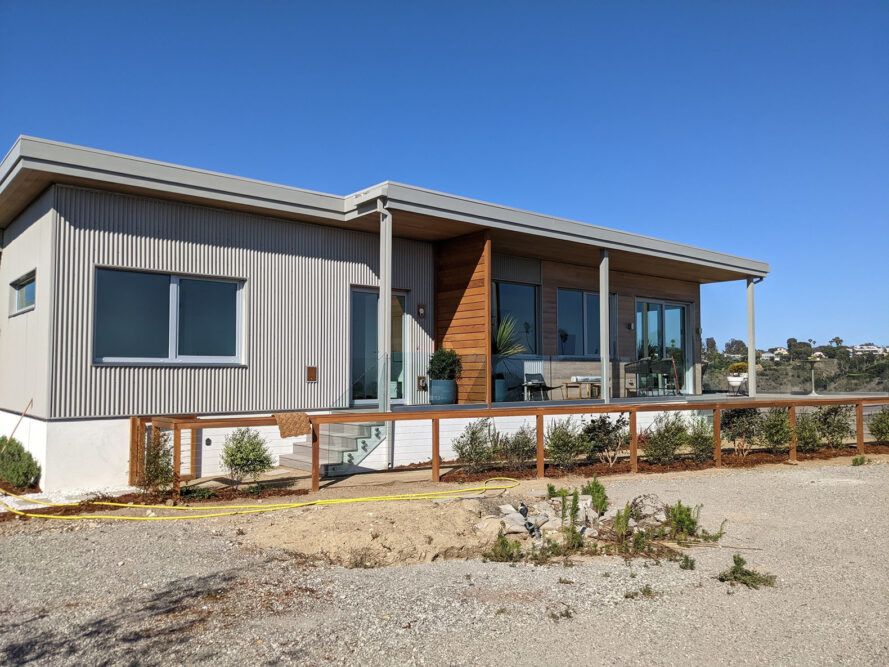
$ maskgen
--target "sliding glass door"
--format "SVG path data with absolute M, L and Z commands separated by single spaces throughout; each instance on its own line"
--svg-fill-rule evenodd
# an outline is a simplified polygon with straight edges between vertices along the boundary
M 672 379 L 678 391 L 689 394 L 693 387 L 691 348 L 688 332 L 688 317 L 690 309 L 689 305 L 662 301 L 636 300 L 637 359 L 665 360 L 671 358 L 675 361 L 676 376 Z
M 353 403 L 369 403 L 378 401 L 379 365 L 380 355 L 378 343 L 378 292 L 364 289 L 353 289 L 351 297 L 350 350 L 351 364 L 351 399 Z M 390 399 L 394 401 L 403 400 L 404 396 L 406 372 L 404 351 L 405 333 L 405 296 L 395 294 L 392 298 L 392 344 L 391 373 L 389 392 Z

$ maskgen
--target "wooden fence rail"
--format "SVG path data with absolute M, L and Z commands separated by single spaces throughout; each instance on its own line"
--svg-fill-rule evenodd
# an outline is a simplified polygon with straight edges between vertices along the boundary
M 864 406 L 889 405 L 889 397 L 840 398 L 812 397 L 793 399 L 702 401 L 633 404 L 557 405 L 455 409 L 432 408 L 381 413 L 367 412 L 342 412 L 310 414 L 312 449 L 312 491 L 320 489 L 320 440 L 322 425 L 431 420 L 432 429 L 432 481 L 440 482 L 440 420 L 510 417 L 535 417 L 537 434 L 536 471 L 539 478 L 545 477 L 545 448 L 544 417 L 583 414 L 629 414 L 629 456 L 632 473 L 638 472 L 638 439 L 637 414 L 646 412 L 709 411 L 713 413 L 713 465 L 722 466 L 722 442 L 721 416 L 723 411 L 750 408 L 786 408 L 792 432 L 789 448 L 789 460 L 797 461 L 796 412 L 798 408 L 844 405 L 854 406 L 856 421 L 855 431 L 857 451 L 864 454 Z M 217 417 L 200 418 L 195 415 L 131 418 L 131 449 L 130 482 L 135 485 L 140 473 L 147 425 L 173 430 L 174 441 L 174 470 L 179 474 L 181 463 L 181 430 L 191 430 L 191 474 L 180 479 L 194 478 L 197 474 L 196 461 L 200 429 L 274 426 L 278 422 L 271 416 L 221 418 Z M 178 492 L 180 477 L 176 475 L 174 492 Z

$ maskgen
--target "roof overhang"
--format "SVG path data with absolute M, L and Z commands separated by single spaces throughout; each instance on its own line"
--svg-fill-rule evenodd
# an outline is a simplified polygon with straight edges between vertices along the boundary
M 686 272 L 692 281 L 709 282 L 766 276 L 770 269 L 767 263 L 580 222 L 545 215 L 394 182 L 384 182 L 348 196 L 333 195 L 26 136 L 19 138 L 0 164 L 0 229 L 4 228 L 49 186 L 58 183 L 163 198 L 366 231 L 377 230 L 377 201 L 382 197 L 393 213 L 395 235 L 424 240 L 451 238 L 484 228 L 491 230 L 495 243 L 507 251 L 523 250 L 527 256 L 592 258 L 593 251 L 603 248 L 613 252 L 617 264 L 629 263 L 620 258 L 647 257 L 650 271 L 636 271 L 653 275 L 671 275 L 682 266 L 698 269 Z M 529 245 L 528 235 L 542 238 Z

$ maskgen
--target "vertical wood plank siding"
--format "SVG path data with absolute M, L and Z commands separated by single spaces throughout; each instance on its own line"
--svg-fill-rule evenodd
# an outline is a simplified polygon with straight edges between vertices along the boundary
M 456 350 L 462 358 L 463 372 L 458 382 L 458 403 L 478 403 L 486 401 L 490 373 L 487 367 L 487 353 L 490 343 L 490 294 L 485 292 L 489 287 L 490 262 L 485 261 L 486 238 L 483 232 L 436 243 L 436 345 Z
M 53 361 L 56 374 L 52 389 L 52 418 L 67 418 L 190 413 L 223 414 L 334 407 L 347 404 L 349 384 L 349 303 L 351 286 L 378 286 L 378 238 L 371 234 L 154 199 L 56 185 L 59 226 L 58 306 L 54 323 Z M 234 368 L 206 367 L 102 367 L 93 365 L 93 285 L 96 266 L 243 279 L 243 366 Z M 394 239 L 393 288 L 406 291 L 407 337 L 405 353 L 411 358 L 405 385 L 413 402 L 425 402 L 425 394 L 417 395 L 412 377 L 425 374 L 426 357 L 433 350 L 432 313 L 420 322 L 414 317 L 417 304 L 433 304 L 433 249 L 429 243 Z M 318 383 L 306 383 L 305 366 L 318 366 Z

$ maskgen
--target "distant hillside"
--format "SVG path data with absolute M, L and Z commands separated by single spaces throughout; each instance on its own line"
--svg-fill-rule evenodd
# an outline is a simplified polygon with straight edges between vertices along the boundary
M 889 392 L 889 358 L 863 359 L 836 358 L 823 360 L 816 365 L 816 390 L 826 392 Z M 808 392 L 811 387 L 811 375 L 810 364 L 804 361 L 763 362 L 758 366 L 757 387 L 760 392 Z M 705 362 L 703 377 L 703 391 L 728 391 L 729 387 L 726 378 L 731 361 L 724 359 L 724 355 L 717 355 L 723 358 Z

